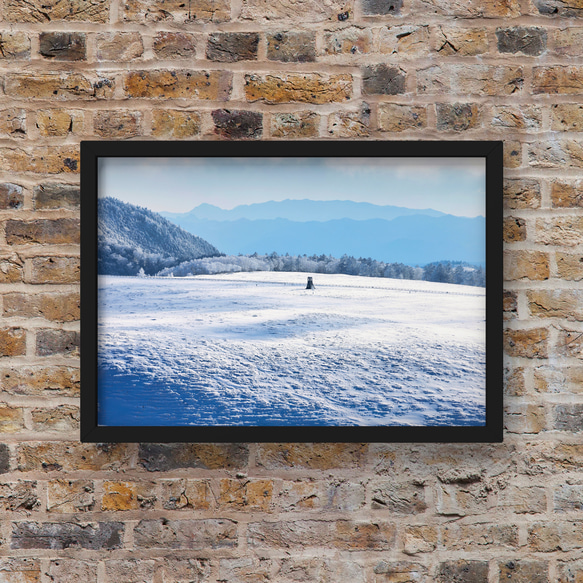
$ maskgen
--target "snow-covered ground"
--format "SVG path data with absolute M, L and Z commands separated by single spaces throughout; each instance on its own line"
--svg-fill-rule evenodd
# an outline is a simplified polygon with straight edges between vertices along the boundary
M 482 288 L 417 281 L 299 273 L 259 272 L 178 278 L 99 277 L 99 340 L 100 346 L 99 423 L 103 425 L 481 425 L 485 424 L 485 296 Z M 313 275 L 316 291 L 305 290 L 307 275 Z

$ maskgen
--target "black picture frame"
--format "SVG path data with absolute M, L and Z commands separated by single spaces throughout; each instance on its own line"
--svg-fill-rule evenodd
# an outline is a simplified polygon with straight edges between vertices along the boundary
M 81 441 L 86 442 L 500 442 L 503 438 L 502 318 L 502 218 L 503 182 L 502 141 L 341 141 L 239 142 L 203 141 L 183 142 L 141 141 L 86 141 L 81 143 L 81 293 Z M 474 426 L 256 426 L 224 425 L 196 426 L 106 426 L 98 424 L 98 249 L 97 245 L 98 189 L 98 163 L 101 157 L 113 158 L 266 157 L 286 158 L 291 157 L 372 158 L 383 157 L 410 158 L 481 158 L 485 159 L 486 257 L 486 424 Z

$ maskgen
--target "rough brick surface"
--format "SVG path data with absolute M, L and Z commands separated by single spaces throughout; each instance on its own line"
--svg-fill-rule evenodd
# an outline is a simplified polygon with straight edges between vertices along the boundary
M 48 257 L 35 257 L 30 260 L 31 269 L 31 273 L 27 280 L 28 283 L 38 284 L 49 283 L 78 283 L 80 276 L 80 262 L 79 257 L 67 257 L 52 256 Z
M 9 245 L 44 244 L 79 244 L 79 219 L 46 219 L 38 220 L 27 222 L 22 222 L 14 220 L 10 220 L 6 222 L 6 239 Z
M 80 384 L 80 373 L 78 368 L 63 366 L 35 367 L 0 368 L 1 387 L 3 392 L 14 395 L 48 396 L 52 394 L 74 397 L 79 396 Z
M 583 297 L 583 65 L 583 4 L 578 0 L 68 0 L 2 0 L 0 6 L 0 399 L 0 580 L 9 583 L 297 583 L 309 581 L 367 583 L 580 583 L 583 571 Z M 491 267 L 503 272 L 504 444 L 299 443 L 79 444 L 80 345 L 79 284 L 81 274 L 79 212 L 87 202 L 79 186 L 79 141 L 94 140 L 323 140 L 355 141 L 346 151 L 358 157 L 360 140 L 503 140 L 504 148 L 503 234 L 504 264 Z M 279 197 L 287 185 L 272 184 Z
M 163 139 L 185 139 L 190 138 L 200 133 L 201 125 L 201 114 L 195 111 L 165 110 L 158 109 L 153 111 L 152 133 L 155 137 Z
M 208 60 L 222 62 L 233 62 L 249 60 L 254 60 L 257 56 L 257 49 L 259 38 L 258 34 L 240 33 L 217 33 L 209 36 L 206 55 Z
M 121 13 L 124 20 L 131 22 L 143 22 L 150 23 L 154 22 L 199 23 L 219 23 L 228 21 L 230 17 L 230 6 L 228 0 L 194 0 L 186 4 L 180 0 L 122 0 Z
M 379 129 L 390 132 L 399 132 L 419 129 L 427 127 L 427 106 L 413 106 L 387 103 L 379 106 L 378 114 L 379 120 Z
M 61 294 L 57 293 L 52 293 L 29 295 L 17 292 L 18 293 L 9 293 L 4 295 L 4 316 L 9 317 L 18 316 L 32 318 L 43 318 L 47 320 L 65 322 L 78 320 L 80 315 L 80 298 L 78 293 Z
M 535 209 L 540 207 L 541 201 L 541 195 L 540 184 L 537 180 L 529 179 L 507 179 L 504 183 L 504 200 L 505 206 L 509 209 Z
M 117 139 L 136 137 L 142 133 L 141 123 L 142 119 L 142 113 L 129 111 L 121 113 L 116 111 L 100 111 L 95 114 L 94 119 L 94 130 L 97 135 L 104 138 Z
M 276 114 L 272 116 L 271 129 L 271 136 L 279 138 L 305 138 L 316 137 L 318 134 L 318 124 L 320 116 L 312 112 L 306 112 L 288 113 Z
M 23 109 L 12 108 L 0 111 L 0 135 L 15 138 L 24 138 L 27 132 L 26 113 Z
M 524 69 L 519 66 L 510 66 L 478 65 L 470 64 L 468 65 L 433 65 L 417 72 L 417 89 L 419 93 L 434 95 L 463 93 L 473 95 L 511 95 L 522 91 L 524 83 Z
M 450 104 L 436 103 L 437 115 L 437 127 L 439 130 L 459 132 L 477 127 L 480 123 L 479 110 L 477 104 L 464 104 L 458 103 Z
M 305 520 L 289 522 L 269 522 L 251 523 L 248 527 L 248 543 L 253 547 L 291 549 L 297 548 L 325 546 L 345 550 L 388 550 L 394 546 L 396 531 L 394 524 L 383 522 L 356 522 L 345 520 L 335 521 Z
M 434 40 L 434 49 L 442 56 L 449 56 L 453 55 L 464 56 L 473 56 L 483 54 L 488 51 L 487 29 L 471 28 L 472 29 L 454 27 L 440 26 Z
M 277 2 L 267 2 L 263 0 L 242 0 L 241 19 L 262 23 L 274 21 L 288 23 L 293 22 L 312 23 L 331 21 L 338 21 L 338 15 L 351 11 L 354 4 L 352 0 L 331 0 L 325 3 L 314 0 L 284 0 Z
M 86 35 L 81 33 L 41 33 L 39 37 L 40 46 L 39 52 L 42 56 L 60 61 L 78 61 L 86 59 Z
M 0 54 L 0 59 L 29 60 L 30 58 L 30 49 L 31 45 L 29 36 L 21 32 L 20 33 L 2 32 L 0 35 L 0 41 L 2 44 L 2 51 Z
M 26 331 L 20 328 L 10 327 L 0 328 L 0 356 L 17 356 L 25 354 L 26 350 Z
M 154 38 L 153 49 L 157 57 L 161 59 L 192 58 L 196 58 L 196 45 L 198 37 L 192 34 L 180 33 L 161 32 Z
M 373 33 L 370 28 L 356 27 L 350 27 L 332 31 L 328 31 L 324 36 L 324 53 L 327 55 L 335 55 L 348 54 L 352 55 L 369 53 L 373 48 Z
M 112 32 L 98 34 L 96 38 L 96 51 L 97 59 L 101 61 L 111 61 L 120 60 L 127 61 L 138 58 L 143 55 L 144 48 L 142 38 L 139 33 L 131 32 Z
M 370 109 L 365 102 L 360 111 L 354 112 L 343 112 L 330 115 L 328 119 L 328 128 L 329 134 L 337 137 L 350 138 L 365 137 L 370 135 Z
M 391 67 L 384 65 L 366 67 L 363 71 L 363 93 L 367 95 L 379 94 L 388 95 L 397 95 L 405 92 L 405 82 L 406 76 L 405 71 L 398 67 Z
M 34 201 L 36 209 L 57 209 L 61 208 L 78 210 L 80 206 L 80 191 L 78 187 L 74 185 L 51 183 L 46 184 L 42 184 L 34 188 L 33 193 Z
M 64 513 L 68 514 L 76 512 L 86 512 L 92 510 L 95 505 L 95 498 L 94 493 L 95 489 L 93 481 L 87 480 L 73 480 L 60 479 L 56 480 L 52 480 L 48 483 L 47 502 L 47 511 L 54 513 Z
M 214 503 L 212 491 L 208 480 L 179 479 L 175 480 L 165 480 L 162 484 L 162 503 L 164 508 L 168 510 L 186 509 L 207 510 L 213 507 Z
M 18 209 L 22 207 L 24 199 L 22 186 L 10 183 L 4 183 L 0 185 L 0 210 Z
M 31 2 L 27 0 L 9 0 L 5 6 L 6 19 L 10 22 L 39 23 L 45 24 L 51 22 L 60 21 L 91 22 L 104 23 L 108 21 L 110 4 L 110 0 L 92 0 L 88 2 L 81 0 L 53 0 L 49 2 L 38 0 Z
M 114 474 L 122 468 L 130 466 L 132 456 L 126 445 L 118 444 L 87 444 L 55 442 L 45 442 L 43 443 L 27 443 L 19 445 L 16 455 L 19 470 L 26 472 L 61 472 L 66 473 L 78 470 L 87 470 L 91 472 L 100 471 L 110 471 Z
M 516 106 L 510 105 L 496 106 L 492 108 L 492 114 L 491 125 L 496 128 L 534 129 L 540 129 L 542 126 L 542 111 L 540 107 L 527 105 Z
M 547 280 L 550 276 L 550 259 L 547 253 L 535 251 L 517 251 L 509 250 L 504 252 L 504 275 L 507 280 L 516 280 L 520 279 L 537 280 Z
M 103 482 L 102 510 L 109 511 L 147 509 L 153 507 L 157 498 L 155 494 L 155 488 L 153 484 L 149 482 L 141 483 L 113 481 Z
M 350 98 L 352 90 L 352 76 L 344 74 L 324 76 L 320 74 L 311 74 L 267 75 L 263 76 L 257 75 L 246 75 L 245 80 L 245 95 L 249 102 L 262 101 L 269 103 L 282 103 L 297 102 L 315 104 L 320 104 L 345 101 Z
M 139 522 L 133 531 L 136 547 L 143 549 L 161 548 L 176 549 L 189 549 L 196 550 L 210 548 L 216 549 L 237 547 L 237 523 L 232 520 L 215 519 L 195 520 L 170 520 L 166 519 L 152 520 L 145 519 Z
M 244 468 L 248 461 L 248 449 L 245 445 L 233 444 L 141 444 L 139 450 L 139 462 L 148 472 L 163 471 L 178 468 L 203 468 L 207 469 L 230 468 Z
M 23 263 L 16 253 L 0 259 L 0 283 L 13 283 L 22 281 L 23 277 Z
M 9 558 L 0 560 L 0 572 L 5 580 L 9 582 L 38 583 L 41 581 L 41 568 L 39 559 L 21 558 L 11 559 Z
M 127 96 L 135 98 L 190 98 L 206 100 L 226 100 L 229 94 L 231 85 L 231 76 L 228 72 L 208 71 L 188 71 L 182 70 L 176 71 L 160 70 L 158 71 L 141 71 L 128 73 L 125 77 L 124 84 L 124 89 Z
M 36 522 L 15 522 L 12 526 L 12 536 L 11 549 L 48 549 L 59 550 L 71 548 L 78 548 L 96 550 L 113 550 L 121 547 L 124 525 L 119 522 L 104 522 L 84 524 L 53 522 L 40 523 Z
M 80 336 L 78 332 L 74 331 L 62 330 L 45 329 L 37 331 L 36 344 L 36 352 L 38 356 L 50 356 L 54 355 L 73 356 L 79 356 Z
M 41 135 L 48 137 L 62 137 L 67 136 L 72 133 L 76 134 L 80 132 L 84 129 L 84 116 L 82 112 L 78 110 L 77 111 L 62 109 L 46 109 L 37 111 L 36 120 L 36 125 Z
M 263 118 L 261 113 L 250 111 L 238 111 L 223 109 L 212 111 L 212 118 L 215 125 L 215 133 L 226 139 L 253 139 L 260 138 L 263 132 Z
M 312 33 L 298 33 L 278 32 L 267 37 L 267 58 L 274 61 L 291 62 L 310 62 L 315 61 L 316 54 L 315 41 L 315 35 Z
M 546 30 L 538 27 L 515 27 L 511 28 L 500 28 L 496 30 L 497 43 L 498 49 L 501 53 L 521 53 L 532 56 L 537 56 L 543 53 L 546 49 L 547 35 Z
M 11 97 L 22 98 L 59 100 L 102 99 L 111 97 L 113 93 L 114 83 L 111 79 L 103 78 L 91 78 L 79 73 L 50 73 L 35 75 L 28 73 L 12 73 L 7 75 L 5 79 L 5 93 Z

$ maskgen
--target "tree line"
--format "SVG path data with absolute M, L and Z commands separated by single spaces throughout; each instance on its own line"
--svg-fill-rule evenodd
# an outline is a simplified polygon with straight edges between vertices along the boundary
M 485 287 L 485 272 L 482 266 L 452 261 L 439 261 L 422 266 L 411 266 L 400 263 L 388 263 L 368 258 L 357 258 L 347 255 L 337 258 L 327 255 L 281 255 L 274 252 L 264 255 L 260 254 L 212 257 L 197 259 L 184 262 L 177 266 L 161 270 L 157 275 L 164 276 L 181 277 L 191 275 L 262 271 L 291 272 L 303 272 L 329 274 L 343 274 L 360 276 L 427 281 Z

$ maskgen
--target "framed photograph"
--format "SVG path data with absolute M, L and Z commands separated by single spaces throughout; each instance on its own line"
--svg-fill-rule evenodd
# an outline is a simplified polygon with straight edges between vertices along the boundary
M 493 442 L 502 440 L 502 142 L 415 142 L 359 141 L 233 142 L 94 141 L 81 144 L 82 233 L 81 440 L 96 442 Z

